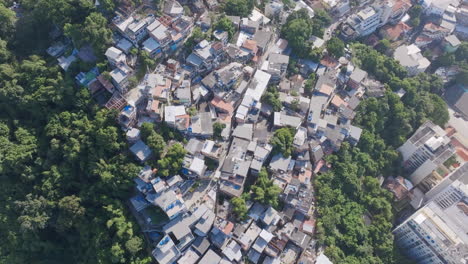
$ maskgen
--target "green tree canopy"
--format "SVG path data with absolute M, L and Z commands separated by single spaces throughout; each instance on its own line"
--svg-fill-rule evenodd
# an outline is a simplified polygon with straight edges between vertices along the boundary
M 353 53 L 360 62 L 360 66 L 374 76 L 378 80 L 384 83 L 386 82 L 391 90 L 396 91 L 403 88 L 406 92 L 405 96 L 401 100 L 394 94 L 389 93 L 386 97 L 382 98 L 386 107 L 381 107 L 380 111 L 389 112 L 388 118 L 382 118 L 382 114 L 374 116 L 373 114 L 367 116 L 365 119 L 375 119 L 380 118 L 380 122 L 389 122 L 383 138 L 392 142 L 391 145 L 398 146 L 404 142 L 408 131 L 418 127 L 423 123 L 425 119 L 429 119 L 442 126 L 448 121 L 448 112 L 447 107 L 443 107 L 443 101 L 437 94 L 442 94 L 444 87 L 442 80 L 438 76 L 422 73 L 409 79 L 406 75 L 406 70 L 396 61 L 380 53 L 361 44 L 357 44 L 352 47 Z M 383 124 L 378 126 L 385 127 Z M 366 106 L 365 102 L 362 106 Z
M 345 46 L 343 41 L 336 37 L 332 37 L 326 44 L 326 47 L 329 54 L 336 58 L 338 58 L 344 55 L 344 50 Z
M 234 16 L 248 17 L 251 13 L 253 9 L 255 3 L 251 0 L 227 0 L 224 4 L 224 11 L 227 15 Z
M 64 34 L 72 39 L 75 46 L 79 48 L 89 43 L 94 49 L 96 53 L 103 53 L 111 41 L 112 37 L 112 32 L 108 27 L 106 18 L 99 13 L 93 12 L 85 19 L 84 25 L 78 24 L 73 24 L 67 23 L 64 27 Z
M 333 169 L 329 172 L 316 177 L 315 184 L 317 203 L 317 211 L 320 216 L 317 222 L 317 236 L 320 242 L 327 246 L 326 253 L 334 263 L 398 263 L 393 251 L 394 247 L 391 232 L 392 209 L 390 202 L 391 196 L 389 192 L 380 188 L 377 178 L 363 175 L 377 176 L 378 171 L 362 163 L 362 157 L 368 155 L 356 148 L 352 148 L 345 142 L 337 155 L 330 157 Z M 392 163 L 388 160 L 372 158 L 377 163 Z M 370 226 L 364 222 L 365 216 L 372 219 Z
M 26 195 L 26 200 L 22 201 L 16 201 L 15 204 L 20 212 L 18 219 L 20 226 L 20 230 L 23 232 L 36 232 L 46 228 L 48 224 L 50 219 L 51 211 L 53 205 L 43 197 L 41 196 L 38 197 L 31 194 Z
M 251 188 L 254 196 L 254 200 L 259 202 L 265 205 L 270 205 L 276 208 L 279 206 L 279 202 L 278 198 L 280 193 L 281 193 L 281 189 L 275 184 L 273 182 L 269 177 L 266 168 L 262 167 L 255 184 Z
M 312 34 L 319 37 L 323 37 L 324 33 L 324 29 L 331 24 L 332 20 L 332 19 L 329 14 L 325 10 L 321 9 L 315 9 L 314 12 L 314 16 L 312 20 L 313 21 L 313 25 L 312 26 L 313 30 Z
M 166 143 L 163 137 L 157 133 L 153 130 L 153 132 L 146 138 L 146 142 L 147 144 L 153 152 L 153 154 L 157 157 L 159 157 L 164 150 L 166 146 Z
M 217 122 L 213 123 L 213 135 L 214 139 L 220 139 L 221 137 L 222 131 L 226 128 L 226 124 Z
M 79 222 L 81 221 L 85 214 L 85 208 L 81 204 L 81 199 L 72 194 L 71 196 L 66 196 L 59 200 L 58 206 L 59 212 L 57 223 L 57 228 L 64 231 L 72 227 L 78 227 Z
M 300 56 L 307 56 L 310 46 L 308 41 L 311 36 L 312 32 L 312 22 L 306 10 L 305 9 L 301 9 L 292 13 L 288 16 L 287 21 L 281 28 L 281 36 L 286 39 L 296 54 Z
M 310 93 L 312 92 L 315 86 L 316 78 L 316 73 L 312 73 L 308 76 L 310 77 L 305 81 L 304 88 L 305 92 Z
M 417 4 L 415 4 L 409 9 L 408 13 L 411 19 L 410 20 L 410 25 L 414 27 L 418 27 L 420 23 L 421 16 L 423 9 L 421 5 Z
M 380 40 L 375 48 L 380 52 L 384 54 L 390 50 L 391 46 L 391 44 L 389 40 L 387 39 L 384 39 Z
M 272 106 L 274 112 L 275 111 L 280 111 L 282 108 L 282 104 L 279 98 L 279 92 L 277 87 L 272 85 L 270 85 L 267 89 L 267 90 L 264 94 L 261 99 L 261 101 Z
M 182 167 L 184 156 L 185 158 L 186 151 L 180 143 L 176 143 L 170 146 L 165 156 L 157 161 L 158 173 L 162 176 L 167 177 L 179 173 Z
M 273 136 L 270 141 L 271 146 L 272 145 L 275 152 L 283 154 L 283 156 L 288 157 L 291 155 L 293 148 L 293 142 L 295 133 L 293 128 L 285 127 L 286 128 L 281 128 L 275 131 Z
M 15 28 L 16 16 L 15 12 L 6 7 L 3 3 L 0 2 L 0 39 L 7 39 L 11 38 Z
M 232 39 L 232 38 L 236 32 L 236 30 L 232 22 L 229 18 L 224 15 L 220 16 L 222 17 L 219 17 L 214 25 L 214 29 L 228 32 L 229 38 L 229 40 Z
M 246 218 L 247 214 L 247 210 L 246 201 L 241 197 L 235 197 L 231 199 L 232 212 L 235 214 L 238 219 L 242 220 Z
M 45 0 L 33 1 L 22 1 L 21 17 L 16 24 L 17 30 L 14 38 L 0 40 L 0 120 L 0 183 L 2 187 L 0 194 L 0 220 L 0 236 L 8 239 L 8 243 L 0 243 L 0 259 L 6 263 L 61 263 L 65 259 L 71 263 L 111 263 L 111 259 L 136 264 L 148 264 L 152 261 L 143 250 L 139 250 L 140 232 L 123 201 L 130 198 L 133 179 L 141 168 L 127 155 L 128 149 L 123 132 L 116 125 L 116 112 L 99 108 L 92 100 L 87 88 L 76 87 L 73 73 L 63 74 L 54 61 L 49 62 L 36 55 L 28 56 L 38 50 L 42 53 L 50 43 L 49 34 L 56 25 L 59 30 L 65 23 L 82 24 L 88 15 L 88 4 L 93 8 L 93 1 L 59 0 Z M 107 30 L 107 23 L 101 27 Z

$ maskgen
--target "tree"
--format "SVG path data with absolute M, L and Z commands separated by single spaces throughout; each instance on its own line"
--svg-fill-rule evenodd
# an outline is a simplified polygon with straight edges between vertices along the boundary
M 414 17 L 416 18 L 412 18 L 410 21 L 410 25 L 413 27 L 418 27 L 420 24 L 420 18 L 418 17 Z
M 387 53 L 390 49 L 391 48 L 391 44 L 389 40 L 387 39 L 383 39 L 379 41 L 376 47 L 376 50 L 382 53 Z
M 305 92 L 310 94 L 313 90 L 315 85 L 316 79 L 316 73 L 312 73 L 308 76 L 310 77 L 305 81 L 304 88 Z
M 126 260 L 124 256 L 125 252 L 119 243 L 114 243 L 116 244 L 112 245 L 110 253 L 111 253 L 111 262 L 114 263 L 125 263 Z
M 72 194 L 71 196 L 66 196 L 61 199 L 58 204 L 59 213 L 57 221 L 57 227 L 60 231 L 64 231 L 72 227 L 76 227 L 79 221 L 81 221 L 84 216 L 85 212 L 85 208 L 81 206 L 81 199 Z
M 184 46 L 188 51 L 192 51 L 196 44 L 203 40 L 205 38 L 205 34 L 202 31 L 200 27 L 197 26 L 196 25 L 192 31 L 192 34 L 187 40 L 184 44 Z
M 142 248 L 143 242 L 141 238 L 134 236 L 125 243 L 125 247 L 132 255 L 136 255 L 138 252 L 142 250 Z
M 158 157 L 159 157 L 164 150 L 166 146 L 166 143 L 163 137 L 157 133 L 153 130 L 151 134 L 146 138 L 146 143 L 150 148 L 155 156 Z
M 455 58 L 455 54 L 451 53 L 446 53 L 441 56 L 438 57 L 435 63 L 438 67 L 445 67 L 450 66 L 454 64 L 456 60 Z
M 5 6 L 4 4 L 0 2 L 0 39 L 7 39 L 11 38 L 14 31 L 16 19 L 16 15 L 15 12 L 6 7 Z
M 192 106 L 186 109 L 187 115 L 188 113 L 190 117 L 192 117 L 196 115 L 197 115 L 198 111 L 196 107 L 194 106 Z
M 282 108 L 282 104 L 280 100 L 279 99 L 279 94 L 278 90 L 276 86 L 269 86 L 264 94 L 261 99 L 261 101 L 272 106 L 274 112 L 275 111 L 280 111 Z
M 42 196 L 38 197 L 31 194 L 26 195 L 26 200 L 22 201 L 16 201 L 15 204 L 19 211 L 19 215 L 18 220 L 22 232 L 36 232 L 40 230 L 45 228 L 48 224 L 50 217 L 50 211 L 52 207 L 50 203 Z
M 287 68 L 287 73 L 288 77 L 290 77 L 299 73 L 299 68 L 297 64 L 297 60 L 293 59 L 295 58 L 290 58 L 290 61 Z
M 116 127 L 107 127 L 105 128 L 101 128 L 97 130 L 96 135 L 96 147 L 102 150 L 103 151 L 108 151 L 112 152 L 117 151 L 120 147 L 120 145 L 118 141 L 118 132 Z
M 222 15 L 217 21 L 214 25 L 214 27 L 216 30 L 220 30 L 228 32 L 229 38 L 229 40 L 232 39 L 232 38 L 236 32 L 236 30 L 232 22 L 229 18 L 224 15 Z
M 326 44 L 326 47 L 329 54 L 336 58 L 338 58 L 344 55 L 344 50 L 345 46 L 343 41 L 336 37 L 332 37 Z
M 216 139 L 220 139 L 221 137 L 222 131 L 226 128 L 226 124 L 217 122 L 213 123 L 213 138 Z
M 430 100 L 432 103 L 432 109 L 433 110 L 428 113 L 429 120 L 430 119 L 436 124 L 442 127 L 445 127 L 445 124 L 448 122 L 449 118 L 449 114 L 447 108 L 448 108 L 445 102 L 440 96 L 433 94 L 430 95 Z
M 320 24 L 321 27 L 325 27 L 331 24 L 332 20 L 331 16 L 325 10 L 321 9 L 316 9 L 318 10 L 314 10 L 314 23 L 316 23 Z
M 7 42 L 3 40 L 0 37 L 0 64 L 7 63 L 11 57 L 11 53 L 8 49 L 7 46 Z
M 464 41 L 459 47 L 456 51 L 455 54 L 456 54 L 456 58 L 461 59 L 468 60 L 468 42 Z
M 150 71 L 150 72 L 153 71 L 156 65 L 156 60 L 154 60 L 146 50 L 141 50 L 139 56 L 139 60 L 142 65 L 143 69 Z
M 152 151 L 155 157 L 159 158 L 166 146 L 166 143 L 164 139 L 160 134 L 155 131 L 153 123 L 145 122 L 141 125 L 140 130 L 140 134 L 142 139 L 148 146 Z
M 73 24 L 67 23 L 64 27 L 64 34 L 72 39 L 75 46 L 79 48 L 90 43 L 96 53 L 103 53 L 112 39 L 112 31 L 108 27 L 106 18 L 99 13 L 93 12 L 85 19 L 84 25 L 78 24 Z
M 456 81 L 464 85 L 468 85 L 468 67 L 463 67 L 459 70 L 461 71 L 456 75 Z
M 312 60 L 317 62 L 320 61 L 323 55 L 323 51 L 324 51 L 323 47 L 319 48 L 311 48 L 309 52 L 308 57 Z
M 418 4 L 415 4 L 417 5 L 413 5 L 409 10 L 408 13 L 411 19 L 410 20 L 410 25 L 414 27 L 415 27 L 419 26 L 420 22 L 420 17 L 422 13 L 422 6 Z
M 224 4 L 224 11 L 227 15 L 234 16 L 248 17 L 251 13 L 254 6 L 253 1 L 251 0 L 227 0 Z
M 288 157 L 291 155 L 293 148 L 294 133 L 294 129 L 292 128 L 284 127 L 286 128 L 281 128 L 275 131 L 274 135 L 270 141 L 270 143 L 273 147 L 274 151 L 277 153 L 281 153 L 283 156 Z
M 306 10 L 301 9 L 292 13 L 288 17 L 287 22 L 282 26 L 281 31 L 281 36 L 286 39 L 291 46 L 295 53 L 301 56 L 306 56 L 310 47 L 308 41 L 312 33 L 312 22 L 309 17 Z
M 273 182 L 268 176 L 268 172 L 267 172 L 266 168 L 262 167 L 255 184 L 251 187 L 254 195 L 254 200 L 259 202 L 265 205 L 270 205 L 273 207 L 277 208 L 279 205 L 278 197 L 282 190 L 275 184 Z
M 113 0 L 102 0 L 100 1 L 99 2 L 99 9 L 105 12 L 106 13 L 111 13 L 115 8 L 115 1 Z
M 313 23 L 312 28 L 312 34 L 316 36 L 321 37 L 324 35 L 324 29 L 331 24 L 332 20 L 330 16 L 325 10 L 321 9 L 318 9 L 314 10 L 314 16 L 312 20 Z
M 144 141 L 153 133 L 154 129 L 154 124 L 149 122 L 143 122 L 140 128 L 140 133 L 141 137 Z
M 421 15 L 422 11 L 422 6 L 418 4 L 415 4 L 417 5 L 413 5 L 409 10 L 408 13 L 410 16 L 411 17 L 419 17 Z
M 235 197 L 231 199 L 232 212 L 234 213 L 239 220 L 242 220 L 246 218 L 247 214 L 247 210 L 246 201 L 241 197 Z
M 13 39 L 3 39 L 0 43 L 0 74 L 0 120 L 8 120 L 0 123 L 0 180 L 3 188 L 0 192 L 1 210 L 0 236 L 8 239 L 8 243 L 0 243 L 0 258 L 6 263 L 57 263 L 66 258 L 72 263 L 110 263 L 112 259 L 117 262 L 147 264 L 151 262 L 144 250 L 139 250 L 141 237 L 132 218 L 123 202 L 130 197 L 134 178 L 142 167 L 126 154 L 128 147 L 120 130 L 115 121 L 116 112 L 100 108 L 93 102 L 87 89 L 74 86 L 74 74 L 63 74 L 57 66 L 51 65 L 39 56 L 29 54 L 47 47 L 51 22 L 43 21 L 44 25 L 35 25 L 44 19 L 36 15 L 40 13 L 49 18 L 66 19 L 55 24 L 60 28 L 65 23 L 82 24 L 88 14 L 80 8 L 93 1 L 57 0 L 46 0 L 32 1 L 26 0 L 21 3 L 23 16 L 17 24 L 21 29 Z M 34 45 L 34 50 L 23 51 L 26 46 L 17 45 L 23 38 Z M 39 7 L 47 7 L 34 14 Z
M 298 112 L 300 109 L 300 103 L 298 99 L 295 99 L 291 102 L 290 107 L 293 111 L 294 111 Z
M 177 143 L 169 147 L 168 151 L 164 157 L 157 161 L 158 168 L 158 172 L 161 176 L 166 177 L 179 173 L 182 167 L 183 162 L 186 152 L 184 148 L 181 144 Z
M 332 170 L 315 178 L 318 217 L 317 226 L 317 234 L 319 241 L 327 247 L 325 251 L 332 261 L 339 263 L 364 263 L 370 261 L 370 263 L 395 263 L 395 257 L 392 251 L 394 245 L 390 234 L 392 213 L 389 193 L 385 190 L 381 189 L 377 179 L 369 176 L 365 177 L 361 176 L 371 173 L 374 177 L 379 173 L 373 169 L 368 170 L 360 165 L 368 166 L 361 162 L 368 154 L 352 148 L 345 142 L 337 155 L 329 156 L 332 163 Z M 371 225 L 366 225 L 363 220 L 363 215 L 371 214 L 373 220 Z M 383 157 L 374 157 L 371 159 L 379 163 Z

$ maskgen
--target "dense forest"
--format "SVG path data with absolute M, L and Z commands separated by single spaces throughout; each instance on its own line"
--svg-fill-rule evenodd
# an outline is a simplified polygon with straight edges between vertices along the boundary
M 98 8 L 92 0 L 21 0 L 21 8 L 11 11 L 12 1 L 0 0 L 0 187 L 0 238 L 0 264 L 25 263 L 148 263 L 152 261 L 145 249 L 144 241 L 124 202 L 132 190 L 132 179 L 140 169 L 127 154 L 128 147 L 115 121 L 116 113 L 99 108 L 91 99 L 87 90 L 76 87 L 73 77 L 81 70 L 88 70 L 90 65 L 75 63 L 65 75 L 50 57 L 44 56 L 45 50 L 51 43 L 55 31 L 62 32 L 71 39 L 76 47 L 90 43 L 98 56 L 98 67 L 107 68 L 101 55 L 111 36 L 107 23 L 111 11 L 124 0 L 101 0 Z M 381 99 L 368 99 L 362 102 L 355 123 L 365 129 L 359 145 L 353 148 L 345 144 L 340 152 L 327 158 L 333 165 L 333 170 L 316 178 L 319 219 L 317 229 L 319 241 L 327 246 L 327 254 L 337 263 L 403 263 L 395 249 L 390 232 L 392 217 L 389 193 L 379 188 L 376 176 L 393 174 L 399 156 L 395 150 L 427 117 L 438 124 L 444 124 L 448 118 L 446 106 L 439 95 L 443 86 L 435 76 L 423 74 L 408 79 L 404 70 L 394 61 L 363 45 L 356 45 L 353 49 L 360 65 L 394 91 L 404 87 L 406 94 L 402 99 L 390 91 Z M 289 19 L 282 31 L 284 36 L 290 40 L 295 50 L 302 49 L 300 29 L 323 34 L 323 26 L 329 23 L 329 18 L 321 12 L 313 22 L 304 20 L 304 14 Z M 168 175 L 180 165 L 181 144 L 173 144 L 164 159 L 154 160 L 162 175 Z M 261 183 L 254 191 L 254 199 L 275 205 L 276 192 L 262 171 Z M 161 153 L 160 144 L 175 136 L 161 133 L 164 140 L 149 127 L 143 137 L 156 153 Z M 251 1 L 232 1 L 225 8 L 235 13 L 237 3 L 248 6 L 240 11 L 251 9 Z M 305 47 L 305 56 L 314 58 L 320 51 Z M 335 47 L 338 56 L 343 46 L 338 40 L 329 47 Z M 276 145 L 283 146 L 280 139 Z
M 0 220 L 0 263 L 150 263 L 151 259 L 144 249 L 145 245 L 138 226 L 129 214 L 124 202 L 132 189 L 132 179 L 140 169 L 126 154 L 127 147 L 121 130 L 116 126 L 115 117 L 116 113 L 98 108 L 91 99 L 87 90 L 75 87 L 73 77 L 80 68 L 90 67 L 86 65 L 74 65 L 68 74 L 63 74 L 55 63 L 43 55 L 51 40 L 51 33 L 55 30 L 69 32 L 72 39 L 77 35 L 75 28 L 80 28 L 79 32 L 98 51 L 107 43 L 108 33 L 106 10 L 112 10 L 115 3 L 111 0 L 101 1 L 101 9 L 97 10 L 91 0 L 20 0 L 21 8 L 15 10 L 18 14 L 8 8 L 13 2 L 0 0 L 0 187 Z
M 391 205 L 392 195 L 380 187 L 378 176 L 398 175 L 400 166 L 397 148 L 427 119 L 443 126 L 448 120 L 448 113 L 446 104 L 439 96 L 443 91 L 444 86 L 441 80 L 433 75 L 423 74 L 413 77 L 407 77 L 406 71 L 394 60 L 363 44 L 356 44 L 352 48 L 356 63 L 387 86 L 387 93 L 381 98 L 368 98 L 361 102 L 354 123 L 364 129 L 357 147 L 351 147 L 345 143 L 338 153 L 327 157 L 327 161 L 332 164 L 332 170 L 316 177 L 315 184 L 317 195 L 317 210 L 319 217 L 317 223 L 317 237 L 322 244 L 327 246 L 326 253 L 334 263 L 356 264 L 360 263 L 391 264 L 412 263 L 399 254 L 394 244 L 391 231 L 394 218 Z M 405 89 L 405 94 L 401 99 L 394 91 Z

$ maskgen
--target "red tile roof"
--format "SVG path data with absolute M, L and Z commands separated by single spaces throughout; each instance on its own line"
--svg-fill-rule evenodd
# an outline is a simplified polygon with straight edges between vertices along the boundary
M 256 53 L 258 49 L 257 46 L 257 42 L 253 40 L 245 40 L 242 46 L 242 48 L 244 48 L 251 51 L 255 54 Z
M 331 85 L 326 84 L 322 84 L 320 88 L 319 92 L 325 94 L 329 96 L 331 95 L 333 91 L 333 87 L 329 86 Z
M 231 104 L 226 102 L 220 98 L 219 97 L 215 97 L 211 102 L 212 105 L 217 108 L 229 113 L 230 114 L 232 114 L 234 110 L 232 105 Z
M 306 169 L 303 173 L 299 173 L 298 175 L 298 179 L 301 183 L 305 183 L 306 184 L 310 183 L 310 180 L 312 176 L 312 171 L 308 169 Z
M 104 87 L 105 89 L 111 93 L 114 91 L 114 85 L 107 79 L 106 79 L 102 74 L 98 76 L 97 79 Z
M 216 41 L 218 42 L 214 42 L 211 47 L 215 50 L 221 50 L 224 46 L 222 42 Z
M 341 105 L 347 106 L 347 102 L 345 102 L 342 98 L 337 95 L 335 95 L 332 100 L 331 103 L 333 105 L 338 108 L 339 107 L 343 106 Z
M 229 235 L 232 231 L 234 227 L 234 224 L 232 222 L 228 222 L 225 227 L 224 226 L 223 233 L 226 233 L 224 234 Z
M 465 149 L 461 148 L 456 148 L 456 152 L 458 156 L 464 160 L 465 162 L 468 161 L 468 153 Z
M 379 42 L 380 41 L 379 37 L 378 37 L 374 34 L 373 34 L 369 36 L 365 41 L 366 44 L 370 46 L 375 47 Z
M 188 114 L 184 115 L 176 116 L 176 123 L 181 125 L 184 129 L 188 129 L 190 125 L 190 116 Z
M 327 55 L 328 56 L 324 56 L 322 60 L 320 61 L 320 65 L 321 64 L 329 68 L 334 68 L 338 65 L 338 61 L 334 59 Z
M 411 8 L 411 1 L 409 0 L 398 0 L 400 1 L 396 1 L 392 9 L 393 13 L 394 12 L 402 8 L 409 9 L 410 6 Z
M 383 27 L 383 30 L 387 36 L 389 38 L 392 40 L 396 39 L 402 35 L 402 33 L 403 33 L 410 30 L 411 28 L 411 27 L 403 22 L 399 22 L 398 24 L 394 25 L 387 25 Z

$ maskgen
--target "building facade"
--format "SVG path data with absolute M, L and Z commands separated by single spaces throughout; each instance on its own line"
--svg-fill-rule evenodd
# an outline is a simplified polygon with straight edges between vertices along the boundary
M 452 156 L 455 150 L 450 143 L 450 139 L 446 136 L 446 132 L 441 128 L 430 121 L 428 121 L 421 126 L 398 150 L 402 155 L 404 169 L 412 183 L 416 186 L 420 183 L 436 169 L 440 165 Z
M 468 206 L 468 190 L 467 186 L 468 174 L 466 174 L 459 180 L 455 181 L 444 189 L 437 195 L 425 206 L 416 212 L 404 222 L 395 228 L 394 232 L 396 244 L 405 251 L 407 255 L 413 259 L 418 263 L 424 264 L 429 263 L 433 264 L 460 263 L 467 263 L 468 248 L 467 244 L 468 240 Z

